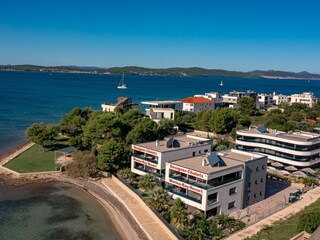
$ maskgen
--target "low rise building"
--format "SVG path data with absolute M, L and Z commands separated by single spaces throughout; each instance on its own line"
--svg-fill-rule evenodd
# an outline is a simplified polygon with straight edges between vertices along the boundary
M 280 103 L 285 103 L 289 104 L 291 100 L 290 96 L 279 94 L 275 94 L 277 93 L 273 92 L 273 96 L 272 96 L 274 104 L 277 105 L 282 104 Z
M 209 92 L 211 93 L 206 93 L 203 95 L 194 95 L 194 97 L 202 97 L 207 98 L 214 101 L 215 109 L 222 106 L 222 103 L 223 99 L 220 93 L 218 92 Z
M 258 108 L 259 109 L 266 109 L 274 104 L 273 97 L 273 95 L 269 94 L 258 94 L 257 98 Z
M 164 181 L 165 169 L 166 163 L 172 161 L 189 157 L 201 155 L 211 151 L 212 140 L 195 136 L 190 134 L 184 135 L 185 134 L 180 134 L 161 140 L 156 141 L 137 144 L 133 144 L 132 147 L 133 153 L 131 157 L 131 171 L 139 175 L 153 174 L 159 178 L 159 180 Z
M 141 102 L 142 104 L 150 106 L 148 107 L 151 108 L 170 108 L 175 110 L 176 111 L 181 111 L 182 109 L 182 105 L 183 105 L 181 101 L 169 100 L 164 100 L 160 101 L 145 101 Z
M 109 112 L 114 112 L 116 107 L 122 108 L 126 110 L 134 109 L 139 109 L 139 104 L 132 102 L 132 98 L 128 97 L 118 97 L 118 99 L 117 103 L 105 103 L 101 104 L 102 110 L 102 111 Z
M 213 110 L 215 109 L 215 105 L 214 100 L 211 100 L 207 98 L 200 96 L 202 97 L 189 97 L 181 100 L 181 101 L 183 104 L 183 111 L 192 112 L 199 112 L 205 110 Z
M 175 120 L 174 119 L 175 110 L 171 108 L 148 108 L 150 109 L 146 109 L 146 115 L 151 119 L 156 122 L 158 123 L 163 119 Z
M 316 98 L 312 92 L 305 92 L 301 94 L 292 94 L 290 98 L 290 104 L 297 103 L 302 103 L 308 105 L 310 107 L 312 107 L 316 105 L 318 99 Z
M 235 150 L 231 150 L 223 152 L 215 153 L 210 153 L 166 163 L 166 172 L 165 176 L 166 188 L 173 196 L 173 198 L 179 198 L 188 205 L 196 208 L 202 211 L 208 216 L 222 214 L 229 214 L 246 206 L 264 199 L 265 189 L 267 158 L 257 154 L 253 155 L 248 153 Z
M 257 93 L 253 91 L 249 90 L 245 91 L 247 92 L 243 92 L 233 91 L 228 94 L 224 94 L 222 97 L 222 102 L 224 106 L 229 107 L 235 109 L 237 109 L 239 104 L 240 98 L 244 97 L 246 97 L 244 96 L 253 98 L 257 105 L 258 108 L 257 97 Z
M 300 132 L 290 132 L 288 133 L 265 128 L 263 125 L 258 127 L 252 127 L 248 129 L 239 130 L 237 131 L 236 148 L 240 150 L 254 153 L 258 153 L 267 156 L 269 160 L 277 161 L 283 164 L 300 168 L 305 167 L 313 167 L 319 165 L 320 161 L 320 134 L 298 131 Z

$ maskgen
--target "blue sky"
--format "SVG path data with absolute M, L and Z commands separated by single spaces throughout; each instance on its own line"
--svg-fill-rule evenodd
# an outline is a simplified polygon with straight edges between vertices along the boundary
M 266 1 L 254 0 L 205 0 L 197 1 L 185 0 L 157 1 L 149 0 L 85 1 L 81 0 L 49 1 L 11 1 L 1 1 L 0 8 L 0 64 L 74 65 L 107 67 L 132 65 L 150 67 L 189 67 L 194 66 L 246 71 L 258 69 L 266 70 L 270 69 L 294 71 L 308 71 L 320 74 L 320 0 L 270 0 Z

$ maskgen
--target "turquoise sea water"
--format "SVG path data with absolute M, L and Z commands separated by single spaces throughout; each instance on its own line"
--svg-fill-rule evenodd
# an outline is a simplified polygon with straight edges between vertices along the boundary
M 260 93 L 271 93 L 274 91 L 285 94 L 298 93 L 308 91 L 314 92 L 316 96 L 320 97 L 320 81 L 294 80 L 264 79 L 255 79 L 220 77 L 170 77 L 126 75 L 125 79 L 128 89 L 122 90 L 117 88 L 121 76 L 115 75 L 81 74 L 57 73 L 25 72 L 0 72 L 0 154 L 5 153 L 15 148 L 25 141 L 24 134 L 25 129 L 34 122 L 57 123 L 63 115 L 75 107 L 91 107 L 94 109 L 100 109 L 101 102 L 116 102 L 117 96 L 131 96 L 135 102 L 140 102 L 146 100 L 156 100 L 173 99 L 178 100 L 196 94 L 201 94 L 212 91 L 218 91 L 222 93 L 227 93 L 233 90 L 240 91 L 253 90 Z M 218 86 L 223 79 L 224 86 Z
M 3 191 L 0 192 L 0 239 L 7 240 L 104 240 L 118 240 L 122 238 L 116 231 L 109 217 L 103 207 L 94 199 L 82 190 L 67 184 L 57 183 L 45 183 L 36 185 L 34 184 L 21 187 L 8 187 Z

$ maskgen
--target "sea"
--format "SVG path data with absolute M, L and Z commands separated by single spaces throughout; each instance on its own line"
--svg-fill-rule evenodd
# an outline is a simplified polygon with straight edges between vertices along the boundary
M 91 196 L 79 188 L 69 184 L 56 182 L 49 183 L 34 183 L 18 187 L 12 186 L 0 186 L 0 239 L 3 240 L 92 240 L 118 240 L 122 239 L 115 227 L 111 218 L 103 207 Z
M 271 79 L 251 78 L 221 77 L 189 77 L 155 76 L 126 75 L 124 80 L 128 88 L 126 89 L 117 89 L 121 75 L 93 74 L 65 73 L 31 72 L 18 72 L 0 71 L 0 155 L 12 151 L 26 141 L 24 133 L 27 127 L 34 123 L 44 122 L 45 123 L 59 123 L 61 117 L 75 107 L 90 107 L 97 110 L 101 108 L 101 103 L 115 103 L 118 96 L 127 96 L 132 97 L 133 101 L 138 102 L 150 100 L 179 100 L 192 95 L 213 92 L 228 93 L 233 90 L 240 91 L 252 90 L 261 93 L 277 93 L 287 94 L 307 92 L 311 91 L 318 97 L 320 97 L 320 81 L 314 80 Z M 219 86 L 222 80 L 224 86 Z M 142 110 L 145 106 L 141 106 Z

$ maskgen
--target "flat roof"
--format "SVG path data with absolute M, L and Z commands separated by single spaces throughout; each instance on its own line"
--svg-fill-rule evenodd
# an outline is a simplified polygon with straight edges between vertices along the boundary
M 163 111 L 176 111 L 174 109 L 170 108 L 149 108 L 156 112 Z
M 208 165 L 207 163 L 204 167 L 202 164 L 203 159 L 206 158 L 206 155 L 201 155 L 194 157 L 186 158 L 184 159 L 171 162 L 169 163 L 175 165 L 203 173 L 208 174 L 214 173 L 217 172 L 231 168 L 244 165 L 240 162 L 232 158 L 238 157 L 243 158 L 243 154 L 233 154 L 230 156 L 219 156 L 220 160 L 220 162 L 214 166 Z
M 242 130 L 238 130 L 238 132 L 243 133 L 251 133 L 264 135 L 269 136 L 276 137 L 280 139 L 286 140 L 301 141 L 307 142 L 318 141 L 320 140 L 320 134 L 308 132 L 298 131 L 300 132 L 294 132 L 289 134 L 289 133 L 273 130 L 268 129 L 268 131 L 263 133 L 259 132 L 256 128 L 252 128 L 249 130 L 250 129 Z
M 212 140 L 210 139 L 202 138 L 195 135 L 189 134 L 181 134 L 179 135 L 170 136 L 174 138 L 173 139 L 178 141 L 180 146 L 178 147 L 167 147 L 167 141 L 166 139 L 162 140 L 158 140 L 158 144 L 156 143 L 157 141 L 148 142 L 136 144 L 131 145 L 141 147 L 155 151 L 160 152 L 174 151 L 179 149 L 188 148 L 193 146 L 197 146 L 205 144 L 211 144 Z
M 174 104 L 181 103 L 181 101 L 175 100 L 162 100 L 160 101 L 145 101 L 141 102 L 142 104 L 149 105 L 154 105 L 169 104 Z

